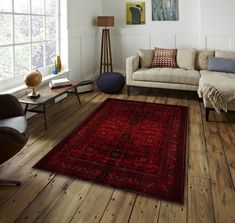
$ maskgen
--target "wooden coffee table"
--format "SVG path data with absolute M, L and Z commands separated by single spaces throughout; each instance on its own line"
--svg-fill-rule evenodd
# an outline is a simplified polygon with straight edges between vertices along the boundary
M 77 87 L 78 86 L 80 82 L 72 82 L 72 86 L 55 89 L 52 89 L 48 86 L 41 87 L 41 88 L 37 90 L 37 93 L 40 93 L 40 97 L 38 98 L 31 98 L 26 95 L 19 98 L 20 103 L 25 104 L 25 113 L 26 115 L 27 111 L 35 113 L 40 113 L 44 114 L 44 118 L 45 128 L 47 131 L 47 127 L 46 108 L 46 104 L 50 101 L 54 100 L 57 97 L 63 94 L 67 93 L 71 94 L 75 94 L 78 100 L 79 104 L 81 104 L 81 102 L 78 94 Z M 31 105 L 35 105 L 35 107 L 29 109 L 28 106 Z

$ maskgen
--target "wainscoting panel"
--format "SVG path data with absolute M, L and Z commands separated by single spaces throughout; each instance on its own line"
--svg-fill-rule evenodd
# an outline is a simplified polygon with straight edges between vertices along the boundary
M 206 42 L 205 45 L 207 49 L 216 49 L 227 50 L 231 50 L 231 37 L 229 36 L 206 36 L 205 39 Z
M 149 35 L 141 34 L 136 34 L 132 33 L 134 34 L 126 34 L 126 40 L 125 53 L 126 57 L 130 56 L 136 53 L 138 49 L 148 49 L 149 47 Z
M 175 46 L 175 35 L 169 34 L 170 35 L 166 34 L 151 34 L 150 40 L 151 42 L 150 44 L 151 48 L 157 47 L 164 48 L 174 48 Z
M 81 74 L 81 38 L 79 37 L 77 38 L 69 38 L 69 43 L 68 41 L 69 46 L 68 51 L 68 56 L 69 66 L 70 74 L 69 75 L 71 79 L 75 80 L 80 78 Z
M 68 49 L 69 65 L 70 75 L 72 79 L 79 80 L 86 79 L 90 77 L 96 73 L 97 69 L 97 56 L 98 58 L 97 52 L 96 33 L 96 29 L 77 29 L 69 28 L 68 33 L 69 33 L 68 37 L 69 51 Z
M 175 37 L 175 47 L 178 48 L 197 48 L 197 41 L 195 41 L 195 39 L 193 35 L 180 35 L 176 34 Z
M 125 37 L 126 36 L 117 34 L 112 36 L 111 45 L 112 49 L 112 53 L 113 67 L 118 69 L 123 68 L 125 68 Z
M 85 76 L 92 73 L 94 73 L 94 72 L 96 68 L 96 62 L 97 60 L 95 50 L 95 36 L 85 36 L 81 37 L 81 75 L 81 76 L 83 79 L 87 77 Z

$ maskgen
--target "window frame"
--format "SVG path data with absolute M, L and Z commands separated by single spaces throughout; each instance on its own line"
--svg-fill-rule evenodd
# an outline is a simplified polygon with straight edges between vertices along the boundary
M 56 0 L 56 11 L 55 15 L 51 15 L 46 13 L 46 0 L 43 0 L 44 4 L 43 14 L 38 14 L 32 13 L 32 0 L 29 0 L 30 8 L 29 13 L 20 13 L 14 11 L 14 0 L 11 0 L 12 4 L 11 12 L 4 12 L 0 11 L 0 15 L 11 15 L 12 17 L 11 25 L 12 33 L 12 40 L 11 44 L 4 44 L 0 45 L 0 48 L 5 47 L 12 47 L 12 69 L 13 77 L 5 78 L 7 79 L 0 80 L 0 92 L 5 91 L 23 84 L 23 80 L 25 75 L 16 75 L 15 69 L 16 61 L 16 55 L 15 50 L 16 46 L 30 45 L 29 60 L 29 66 L 30 64 L 29 70 L 33 70 L 32 58 L 32 53 L 33 53 L 32 49 L 33 44 L 42 43 L 44 44 L 44 49 L 43 53 L 44 57 L 44 61 L 43 62 L 45 66 L 37 69 L 45 76 L 51 75 L 51 71 L 53 64 L 46 65 L 46 43 L 55 42 L 56 44 L 56 55 L 60 55 L 61 50 L 60 39 L 61 41 L 60 30 L 61 30 L 60 23 L 60 0 Z M 20 43 L 16 43 L 15 38 L 15 15 L 29 16 L 29 41 Z M 44 36 L 43 40 L 33 41 L 32 38 L 32 16 L 43 16 L 43 22 Z M 46 24 L 46 18 L 56 18 L 56 34 L 55 39 L 47 39 Z

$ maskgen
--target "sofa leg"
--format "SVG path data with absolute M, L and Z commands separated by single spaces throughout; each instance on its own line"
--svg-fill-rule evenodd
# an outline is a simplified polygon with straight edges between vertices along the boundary
M 130 96 L 130 89 L 131 87 L 127 85 L 127 95 Z
M 20 186 L 21 184 L 21 182 L 20 181 L 6 180 L 0 180 L 0 186 Z
M 209 115 L 210 109 L 208 108 L 206 108 L 206 121 L 210 120 L 209 119 Z

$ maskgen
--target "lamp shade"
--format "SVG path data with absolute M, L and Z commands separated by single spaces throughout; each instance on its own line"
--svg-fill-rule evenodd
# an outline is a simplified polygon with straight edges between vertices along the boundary
M 97 19 L 97 26 L 102 26 L 102 27 L 106 26 L 104 27 L 109 26 L 114 26 L 114 16 L 98 16 Z

